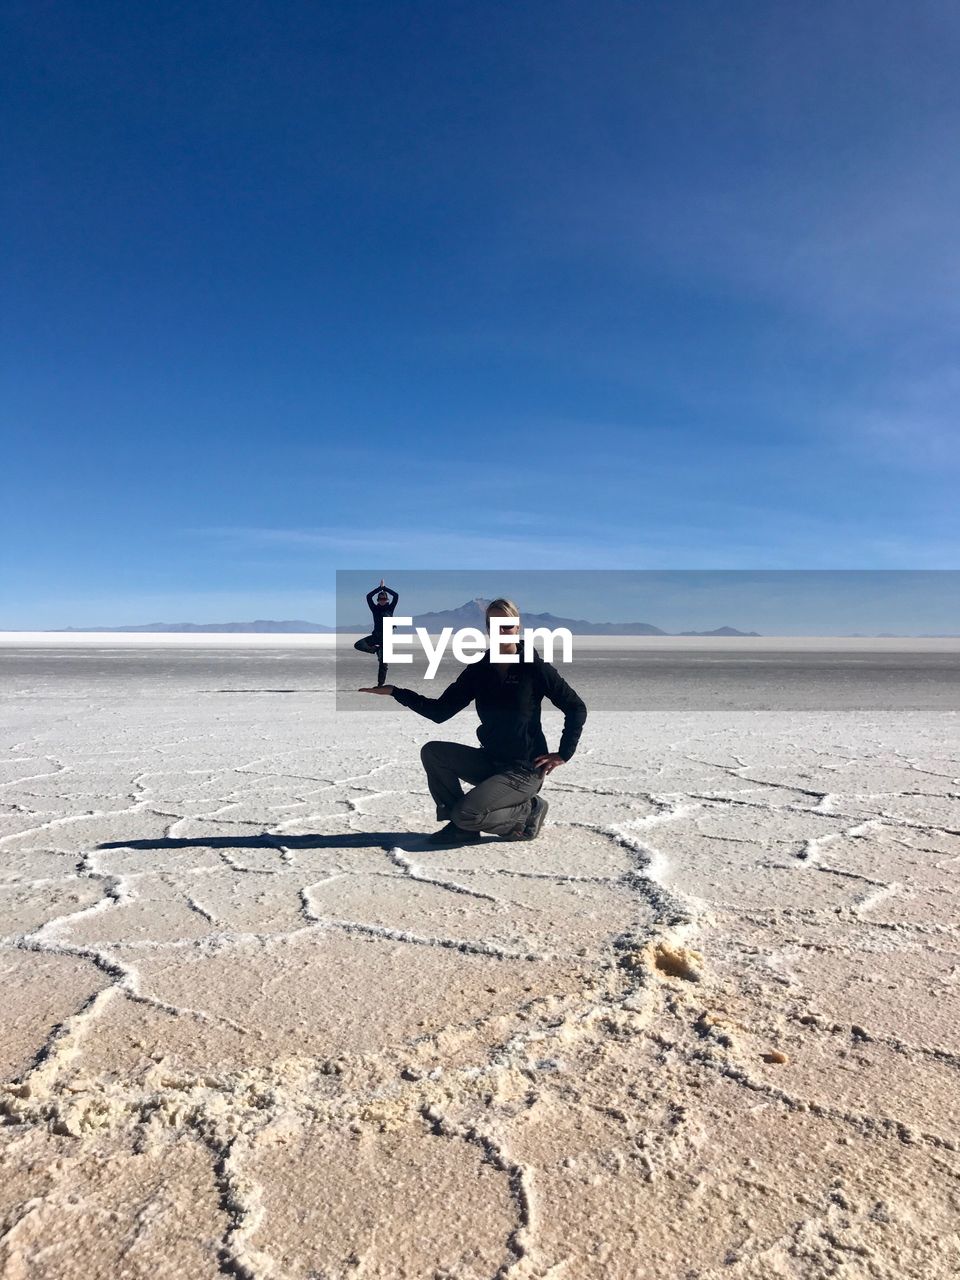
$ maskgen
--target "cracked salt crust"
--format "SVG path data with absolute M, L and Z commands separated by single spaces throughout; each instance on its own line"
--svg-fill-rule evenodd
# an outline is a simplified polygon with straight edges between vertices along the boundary
M 956 1099 L 960 1082 L 960 749 L 950 713 L 748 713 L 591 715 L 581 752 L 548 783 L 552 820 L 538 842 L 433 850 L 408 835 L 431 826 L 416 746 L 431 733 L 387 706 L 371 754 L 370 717 L 337 716 L 337 746 L 324 745 L 329 701 L 205 700 L 184 680 L 128 703 L 101 680 L 80 717 L 63 716 L 56 701 L 9 700 L 7 757 L 0 760 L 0 874 L 7 888 L 0 926 L 6 1006 L 0 1048 L 7 1083 L 0 1093 L 0 1257 L 4 1276 L 391 1277 L 665 1277 L 948 1277 L 960 1270 L 960 1165 Z

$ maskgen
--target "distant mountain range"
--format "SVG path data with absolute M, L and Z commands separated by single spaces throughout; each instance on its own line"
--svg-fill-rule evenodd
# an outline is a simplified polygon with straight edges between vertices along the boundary
M 326 625 L 297 620 L 287 621 L 258 620 L 251 622 L 207 623 L 156 623 L 115 627 L 90 627 L 86 628 L 70 627 L 58 629 L 63 632 L 77 633 L 88 632 L 113 633 L 274 633 L 298 634 L 313 633 L 331 633 L 338 629 Z
M 649 623 L 637 622 L 596 622 L 557 616 L 550 613 L 522 613 L 523 626 L 532 627 L 544 626 L 552 629 L 563 627 L 578 635 L 665 636 L 671 634 L 694 636 L 756 636 L 757 632 L 743 632 L 731 627 L 723 627 L 707 632 L 690 631 L 678 633 L 669 633 Z M 454 609 L 422 613 L 413 617 L 413 625 L 423 627 L 433 634 L 446 627 L 460 629 L 466 627 L 485 627 L 485 611 L 489 601 L 482 598 L 475 598 Z M 355 632 L 369 629 L 369 623 L 336 628 L 341 632 Z
M 156 623 L 118 627 L 84 628 L 69 627 L 61 630 L 68 632 L 153 633 L 245 633 L 258 634 L 367 633 L 373 625 L 368 621 L 335 627 L 300 620 L 286 621 L 257 620 L 253 622 L 209 623 Z M 721 637 L 758 636 L 756 631 L 745 632 L 727 625 L 710 631 L 689 631 L 670 633 L 649 623 L 637 622 L 594 622 L 557 616 L 550 613 L 526 613 L 522 615 L 523 625 L 531 627 L 566 628 L 576 635 L 619 636 L 716 636 Z M 453 609 L 423 613 L 413 616 L 413 625 L 437 633 L 444 628 L 484 627 L 487 601 L 477 597 Z

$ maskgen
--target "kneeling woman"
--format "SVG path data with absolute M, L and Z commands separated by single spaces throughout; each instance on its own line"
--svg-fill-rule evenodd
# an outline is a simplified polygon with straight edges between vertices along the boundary
M 446 826 L 430 837 L 432 842 L 446 845 L 476 842 L 483 830 L 510 839 L 533 839 L 541 832 L 548 805 L 538 794 L 547 775 L 573 756 L 586 718 L 586 706 L 552 665 L 535 653 L 531 662 L 493 663 L 488 650 L 480 661 L 464 667 L 461 675 L 436 699 L 390 685 L 359 691 L 393 696 L 397 702 L 440 724 L 475 700 L 480 723 L 477 732 L 480 748 L 443 741 L 427 742 L 420 753 L 439 820 L 448 820 Z M 515 623 L 501 627 L 503 653 L 517 653 L 520 627 L 519 610 L 513 602 L 502 598 L 491 602 L 486 611 L 487 628 L 491 617 L 512 618 Z M 564 727 L 557 753 L 548 753 L 539 713 L 544 695 L 565 714 Z M 475 786 L 465 795 L 460 780 Z

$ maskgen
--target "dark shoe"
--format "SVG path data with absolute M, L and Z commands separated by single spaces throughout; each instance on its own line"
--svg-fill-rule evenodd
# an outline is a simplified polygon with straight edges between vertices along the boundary
M 538 837 L 544 824 L 548 810 L 548 802 L 539 795 L 534 798 L 534 807 L 525 827 L 525 838 L 531 840 Z
M 548 809 L 548 802 L 538 795 L 533 798 L 533 803 L 529 817 L 523 826 L 517 828 L 505 838 L 512 840 L 533 840 L 539 835 L 545 820 Z
M 481 842 L 481 833 L 464 830 L 451 822 L 444 827 L 428 836 L 427 839 L 430 843 L 440 845 L 463 845 Z

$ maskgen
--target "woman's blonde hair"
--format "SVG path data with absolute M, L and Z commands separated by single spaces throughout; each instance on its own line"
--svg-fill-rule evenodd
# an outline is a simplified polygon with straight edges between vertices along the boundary
M 520 617 L 520 612 L 518 606 L 511 600 L 501 597 L 492 601 L 486 606 L 485 615 L 485 619 L 489 624 L 489 619 L 492 613 L 505 616 Z

